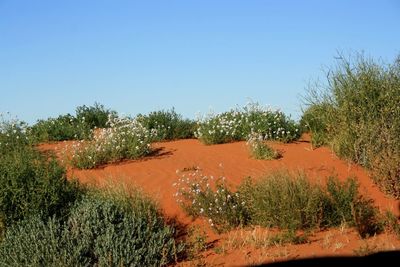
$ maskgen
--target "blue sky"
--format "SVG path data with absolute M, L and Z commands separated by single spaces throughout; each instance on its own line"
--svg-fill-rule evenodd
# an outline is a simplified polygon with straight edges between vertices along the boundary
M 60 114 L 73 113 L 76 107 L 83 104 L 90 105 L 96 101 L 119 112 L 132 115 L 173 107 L 186 117 L 194 118 L 196 112 L 207 113 L 210 108 L 218 112 L 246 103 L 249 99 L 279 108 L 298 119 L 300 112 L 300 95 L 304 93 L 309 82 L 324 77 L 323 66 L 332 66 L 338 50 L 347 53 L 363 51 L 368 55 L 391 63 L 400 52 L 400 1 L 370 0 L 299 1 L 214 0 L 106 1 L 95 0 L 41 1 L 0 0 L 0 112 L 9 112 L 30 123 L 40 118 L 54 117 Z

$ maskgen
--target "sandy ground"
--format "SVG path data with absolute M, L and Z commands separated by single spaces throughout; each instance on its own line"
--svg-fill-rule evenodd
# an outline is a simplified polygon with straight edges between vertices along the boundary
M 206 146 L 194 139 L 157 143 L 152 145 L 157 152 L 154 155 L 141 160 L 131 160 L 105 166 L 92 170 L 84 170 L 68 169 L 68 176 L 78 178 L 81 182 L 94 184 L 100 186 L 105 183 L 123 183 L 138 186 L 151 195 L 159 202 L 166 216 L 170 218 L 174 218 L 184 227 L 191 225 L 196 225 L 205 231 L 207 237 L 208 249 L 200 255 L 190 261 L 177 263 L 178 265 L 189 266 L 238 266 L 271 262 L 281 260 L 330 255 L 358 255 L 370 252 L 385 250 L 400 250 L 400 241 L 392 234 L 383 234 L 364 240 L 360 239 L 355 230 L 344 227 L 311 233 L 308 243 L 300 245 L 272 246 L 263 246 L 260 240 L 269 236 L 273 230 L 255 228 L 235 230 L 218 236 L 203 219 L 193 220 L 185 214 L 177 203 L 174 195 L 176 189 L 173 185 L 179 178 L 178 170 L 199 168 L 204 175 L 225 176 L 228 182 L 234 186 L 239 184 L 245 177 L 250 176 L 256 178 L 278 169 L 286 169 L 294 171 L 305 171 L 311 179 L 323 180 L 330 175 L 335 175 L 341 180 L 355 176 L 360 184 L 361 193 L 373 199 L 375 203 L 382 211 L 389 210 L 399 217 L 399 201 L 384 195 L 372 181 L 367 171 L 360 167 L 339 159 L 327 147 L 312 149 L 307 137 L 291 144 L 269 143 L 274 148 L 280 150 L 283 155 L 281 159 L 269 161 L 250 159 L 245 142 Z M 44 150 L 54 150 L 60 155 L 70 141 L 51 144 L 43 144 L 38 147 Z

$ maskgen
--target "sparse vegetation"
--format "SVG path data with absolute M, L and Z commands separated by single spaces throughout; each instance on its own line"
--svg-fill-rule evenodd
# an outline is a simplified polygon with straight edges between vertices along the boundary
M 261 134 L 252 134 L 247 141 L 247 144 L 249 148 L 250 154 L 253 158 L 261 160 L 268 160 L 277 159 L 281 157 L 282 156 L 280 152 L 276 150 L 275 150 L 267 144 L 265 142 Z

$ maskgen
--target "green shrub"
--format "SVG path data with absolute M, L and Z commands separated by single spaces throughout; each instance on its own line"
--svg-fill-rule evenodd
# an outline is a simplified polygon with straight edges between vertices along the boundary
M 125 159 L 137 159 L 148 155 L 151 151 L 150 145 L 153 140 L 155 135 L 155 131 L 150 131 L 144 127 L 138 121 L 127 118 L 113 118 L 108 123 L 110 128 L 101 129 L 99 133 L 95 135 L 93 141 L 86 142 L 82 141 L 73 145 L 72 165 L 77 168 L 86 169 L 92 168 L 106 163 L 119 161 Z
M 78 185 L 72 182 L 67 182 L 65 171 L 58 163 L 54 157 L 47 158 L 31 148 L 26 146 L 26 148 L 7 152 L 7 153 L 0 156 L 0 219 L 4 225 L 8 227 L 17 221 L 38 214 L 44 218 L 55 215 L 60 216 L 64 216 L 70 206 L 79 195 L 80 189 Z
M 77 202 L 65 224 L 53 219 L 45 221 L 35 217 L 14 226 L 7 231 L 5 239 L 0 245 L 0 264 L 15 266 L 164 266 L 174 260 L 176 256 L 184 247 L 180 244 L 176 244 L 174 238 L 175 228 L 166 225 L 155 204 L 149 199 L 137 191 L 127 193 L 127 191 L 107 192 L 94 191 L 89 193 L 79 202 Z
M 93 106 L 88 106 L 84 105 L 76 107 L 76 119 L 79 121 L 83 121 L 87 128 L 91 129 L 100 128 L 107 128 L 108 126 L 108 122 L 110 118 L 114 118 L 118 117 L 116 111 L 111 110 L 104 107 L 105 106 L 96 102 L 95 102 Z
M 313 137 L 315 145 L 329 144 L 340 157 L 353 161 L 372 170 L 375 180 L 383 190 L 397 197 L 400 196 L 400 76 L 400 60 L 398 59 L 392 64 L 378 63 L 361 55 L 347 59 L 339 57 L 337 66 L 329 71 L 327 85 L 319 85 L 309 90 L 309 94 L 305 97 L 308 108 L 305 112 L 302 120 L 308 127 Z
M 31 138 L 37 142 L 72 140 L 88 140 L 92 138 L 93 129 L 98 128 L 104 128 L 108 127 L 107 123 L 109 119 L 116 118 L 118 114 L 114 111 L 107 109 L 102 105 L 95 103 L 94 106 L 80 106 L 76 108 L 76 116 L 69 114 L 65 115 L 61 115 L 56 118 L 49 118 L 46 120 L 38 120 L 37 123 L 30 127 L 29 131 Z
M 285 114 L 279 111 L 273 111 L 269 108 L 265 108 L 256 103 L 251 103 L 242 108 L 238 108 L 219 114 L 210 114 L 198 120 L 198 128 L 194 135 L 205 144 L 220 144 L 235 141 L 246 140 L 250 134 L 255 133 L 263 135 L 265 140 L 276 140 L 286 142 L 290 142 L 299 138 L 300 136 L 300 132 L 297 125 L 291 120 L 285 116 Z
M 91 136 L 91 131 L 86 125 L 84 121 L 76 119 L 73 115 L 68 114 L 66 115 L 61 115 L 56 118 L 49 118 L 46 120 L 38 120 L 36 124 L 29 128 L 29 132 L 33 139 L 37 142 L 57 141 L 70 140 L 74 140 L 89 139 Z
M 7 118 L 0 113 L 0 157 L 5 156 L 8 152 L 13 151 L 20 149 L 23 149 L 31 143 L 31 141 L 27 134 L 27 123 L 22 122 L 15 118 Z
M 147 115 L 138 115 L 137 118 L 140 123 L 145 127 L 150 130 L 156 130 L 157 134 L 155 141 L 171 140 L 193 138 L 196 125 L 195 122 L 187 119 L 183 119 L 181 115 L 176 113 L 173 108 L 170 110 L 164 110 L 156 111 L 152 112 Z
M 279 159 L 282 155 L 267 144 L 264 141 L 262 136 L 258 134 L 252 134 L 247 141 L 247 145 L 248 145 L 251 156 L 256 159 L 265 160 Z
M 184 174 L 175 185 L 178 189 L 176 194 L 177 200 L 189 215 L 206 217 L 214 228 L 218 231 L 224 231 L 235 227 L 249 225 L 258 225 L 266 227 L 277 227 L 288 230 L 293 233 L 297 230 L 304 230 L 316 228 L 335 227 L 345 223 L 356 228 L 362 238 L 378 233 L 382 230 L 378 212 L 371 201 L 358 195 L 358 186 L 354 179 L 349 179 L 344 182 L 340 182 L 334 177 L 329 178 L 326 187 L 310 183 L 308 178 L 303 174 L 298 174 L 296 177 L 287 172 L 276 172 L 254 181 L 249 178 L 242 183 L 235 192 L 228 188 L 221 179 L 214 180 L 197 172 L 189 174 Z
M 221 177 L 215 180 L 213 176 L 209 177 L 201 174 L 198 170 L 196 172 L 188 174 L 183 173 L 178 182 L 173 185 L 177 187 L 177 192 L 175 196 L 182 207 L 188 214 L 194 217 L 207 217 L 210 225 L 218 232 L 222 232 L 242 225 L 246 225 L 249 219 L 245 204 L 240 195 L 231 191 L 226 184 L 225 178 Z

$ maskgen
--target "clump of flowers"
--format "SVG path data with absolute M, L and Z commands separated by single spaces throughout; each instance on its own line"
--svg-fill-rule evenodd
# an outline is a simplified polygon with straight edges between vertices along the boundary
M 213 176 L 209 176 L 203 175 L 198 168 L 195 172 L 183 173 L 177 172 L 180 176 L 177 182 L 172 185 L 178 189 L 174 196 L 175 196 L 176 200 L 188 214 L 194 217 L 206 217 L 208 222 L 217 232 L 221 232 L 240 226 L 246 225 L 249 221 L 249 217 L 245 201 L 238 192 L 233 192 L 227 185 L 225 177 L 214 178 Z
M 284 113 L 278 110 L 272 110 L 271 108 L 262 106 L 257 103 L 250 103 L 242 108 L 231 109 L 230 111 L 218 114 L 212 113 L 198 118 L 197 122 L 199 127 L 195 133 L 196 137 L 206 144 L 217 144 L 235 141 L 246 140 L 249 134 L 254 133 L 262 134 L 267 140 L 276 140 L 284 142 L 290 142 L 299 138 L 300 136 L 300 132 L 296 123 L 288 118 Z
M 81 141 L 74 143 L 72 151 L 72 165 L 77 168 L 86 169 L 92 168 L 106 163 L 119 161 L 125 159 L 136 159 L 148 155 L 151 151 L 151 143 L 156 133 L 145 128 L 136 120 L 128 118 L 118 118 L 110 116 L 108 122 L 109 128 L 98 129 L 97 133 L 94 135 L 93 140 L 89 142 Z
M 0 153 L 4 154 L 8 152 L 25 146 L 30 143 L 27 124 L 18 120 L 17 118 L 14 118 L 8 113 L 4 115 L 0 113 Z
M 267 144 L 265 143 L 265 139 L 262 134 L 255 133 L 251 133 L 248 138 L 247 143 L 251 156 L 256 159 L 264 160 L 268 160 L 277 159 L 281 157 L 282 156 L 280 152 L 274 149 Z

